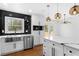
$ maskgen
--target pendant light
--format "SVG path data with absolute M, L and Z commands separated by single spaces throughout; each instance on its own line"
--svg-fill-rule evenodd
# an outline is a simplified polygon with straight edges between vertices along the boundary
M 48 17 L 47 15 L 46 19 L 47 22 L 52 20 L 51 19 L 49 16 L 49 9 L 50 5 L 47 5 L 48 11 Z
M 57 13 L 55 15 L 55 19 L 59 20 L 61 17 L 61 15 L 58 11 L 58 2 L 57 5 Z
M 74 4 L 74 6 L 70 8 L 69 13 L 71 15 L 75 15 L 79 14 L 79 5 Z

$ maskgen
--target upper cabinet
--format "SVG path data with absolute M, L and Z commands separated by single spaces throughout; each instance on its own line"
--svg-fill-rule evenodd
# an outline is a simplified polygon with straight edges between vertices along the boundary
M 8 11 L 0 10 L 0 35 L 5 35 L 9 34 L 9 35 L 13 34 L 11 35 L 16 34 L 31 34 L 31 16 L 29 15 L 21 14 L 13 12 Z

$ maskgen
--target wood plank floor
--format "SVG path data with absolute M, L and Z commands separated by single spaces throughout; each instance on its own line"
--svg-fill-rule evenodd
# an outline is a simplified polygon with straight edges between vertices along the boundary
M 43 54 L 43 45 L 40 45 L 33 48 L 34 49 L 30 49 L 23 51 L 21 51 L 7 55 L 8 56 L 42 56 Z

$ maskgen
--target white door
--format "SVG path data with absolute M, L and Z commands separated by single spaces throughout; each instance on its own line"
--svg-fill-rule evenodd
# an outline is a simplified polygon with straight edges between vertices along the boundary
M 40 44 L 40 40 L 39 33 L 38 31 L 34 31 L 34 45 L 36 45 Z

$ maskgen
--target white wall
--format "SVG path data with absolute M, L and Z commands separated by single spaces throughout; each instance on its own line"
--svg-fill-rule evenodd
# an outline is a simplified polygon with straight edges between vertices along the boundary
M 71 22 L 72 23 L 66 24 L 60 24 L 60 35 L 62 36 L 71 37 L 75 36 L 73 37 L 79 37 L 79 16 L 72 16 L 74 17 L 70 17 L 65 20 L 67 20 Z
M 76 16 L 70 17 L 65 20 L 67 20 L 71 22 L 71 23 L 66 24 L 60 23 L 62 24 L 58 25 L 59 27 L 59 32 L 60 36 L 65 37 L 66 37 L 70 38 L 75 44 L 76 42 L 79 43 L 79 15 Z
M 33 25 L 39 25 L 39 21 L 41 26 L 42 25 L 43 27 L 45 20 L 44 22 L 44 17 L 40 15 L 32 15 L 32 34 L 34 37 L 34 45 L 42 44 L 43 32 L 44 31 L 40 31 L 40 35 L 39 36 L 39 31 L 33 31 Z
M 72 40 L 75 42 L 79 42 L 79 38 L 78 40 L 79 36 L 79 15 L 74 15 L 76 16 L 73 16 L 65 19 L 70 22 L 72 23 L 65 24 L 62 22 L 58 23 L 51 21 L 49 25 L 52 25 L 54 28 L 54 34 L 62 37 L 67 37 L 73 39 L 71 38 L 75 38 Z M 62 20 L 61 19 L 61 21 L 62 21 Z

